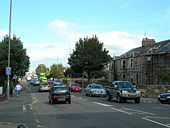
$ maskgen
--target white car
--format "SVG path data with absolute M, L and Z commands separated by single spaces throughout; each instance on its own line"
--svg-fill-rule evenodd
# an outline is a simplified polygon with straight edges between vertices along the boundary
M 86 89 L 85 92 L 86 90 L 86 96 L 101 96 L 105 97 L 106 95 L 105 89 L 104 89 L 102 85 L 98 84 L 89 84 Z

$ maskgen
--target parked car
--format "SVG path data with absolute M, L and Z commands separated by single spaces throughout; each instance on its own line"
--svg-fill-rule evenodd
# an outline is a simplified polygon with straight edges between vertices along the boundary
M 40 81 L 38 80 L 34 80 L 33 85 L 33 86 L 37 86 L 40 85 Z
M 98 84 L 89 84 L 86 89 L 85 92 L 86 90 L 86 96 L 101 96 L 105 97 L 106 95 L 105 90 L 102 85 Z
M 50 79 L 48 79 L 48 84 L 53 84 L 53 81 Z
M 44 91 L 49 91 L 50 89 L 50 85 L 46 82 L 41 82 L 41 84 L 39 86 L 39 92 Z
M 60 85 L 58 86 L 54 86 L 50 89 L 48 99 L 49 97 L 49 103 L 54 104 L 56 102 L 66 102 L 64 103 L 68 102 L 70 105 L 71 101 L 71 97 L 68 87 L 64 85 Z
M 158 101 L 159 101 L 164 104 L 165 103 L 170 103 L 170 90 L 168 90 L 168 91 L 164 93 L 159 95 L 158 97 Z
M 70 91 L 81 92 L 82 89 L 81 88 L 79 83 L 71 83 L 69 87 L 70 89 Z
M 125 102 L 127 100 L 134 100 L 136 104 L 137 103 L 140 103 L 140 97 L 141 95 L 140 90 L 136 89 L 134 85 L 131 82 L 127 81 L 113 81 L 111 86 L 107 86 L 106 90 L 107 100 L 110 101 L 111 101 L 112 98 L 116 98 L 119 103 L 124 101 Z
M 36 79 L 31 79 L 30 82 L 30 84 L 33 84 L 35 80 Z
M 54 80 L 53 84 L 56 85 L 61 85 L 62 84 L 61 80 L 57 79 L 58 80 Z

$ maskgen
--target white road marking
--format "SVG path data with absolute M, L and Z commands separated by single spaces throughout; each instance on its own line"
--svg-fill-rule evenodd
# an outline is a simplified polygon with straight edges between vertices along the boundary
M 111 109 L 113 109 L 120 112 L 130 115 L 132 115 L 132 114 L 122 110 L 114 108 Z
M 169 128 L 170 128 L 170 126 L 169 126 L 165 124 L 163 124 L 159 122 L 149 119 L 145 118 L 141 118 L 143 119 L 156 124 Z
M 136 113 L 136 112 L 140 114 L 144 114 L 155 115 L 155 114 L 143 111 L 141 111 L 133 109 L 125 108 L 123 106 L 123 109 L 132 111 L 134 111 L 130 113 Z
M 23 106 L 23 112 L 26 112 L 27 110 L 26 106 L 24 104 Z
M 165 119 L 169 120 L 170 118 L 170 117 L 155 117 L 148 116 L 144 117 L 147 118 L 160 119 Z
M 113 105 L 110 105 L 97 102 L 93 102 L 93 103 L 101 105 L 106 107 L 111 106 Z

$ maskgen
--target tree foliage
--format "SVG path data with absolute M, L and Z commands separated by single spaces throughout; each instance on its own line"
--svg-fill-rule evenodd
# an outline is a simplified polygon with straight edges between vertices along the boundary
M 46 64 L 39 64 L 35 71 L 37 72 L 35 73 L 39 75 L 41 73 L 47 73 L 48 72 L 48 68 L 44 65 Z
M 50 75 L 53 79 L 54 78 L 60 79 L 64 77 L 64 68 L 62 64 L 53 64 L 51 67 L 50 71 Z
M 15 34 L 12 39 L 10 41 L 10 62 L 11 72 L 11 76 L 10 78 L 14 76 L 12 75 L 18 75 L 16 76 L 22 75 L 26 72 L 30 71 L 29 70 L 29 68 L 30 62 L 29 57 L 26 52 L 26 49 L 23 48 L 23 44 L 19 38 L 16 38 Z M 0 76 L 1 84 L 5 84 L 3 82 L 6 78 L 6 67 L 8 67 L 8 49 L 9 37 L 7 36 L 6 35 L 0 44 Z
M 76 42 L 75 47 L 72 54 L 70 54 L 70 58 L 68 58 L 68 63 L 75 72 L 80 73 L 86 72 L 88 75 L 88 79 L 90 79 L 90 73 L 95 71 L 100 70 L 109 62 L 111 58 L 108 54 L 109 51 L 104 48 L 103 47 L 103 43 L 99 41 L 97 36 L 90 37 L 92 38 L 87 37 L 83 39 L 80 38 L 78 42 Z
M 167 84 L 166 83 L 170 78 L 170 73 L 168 72 L 166 72 L 168 71 L 162 68 L 161 68 L 157 70 L 155 74 L 157 78 L 158 82 L 158 85 L 161 81 L 163 84 Z

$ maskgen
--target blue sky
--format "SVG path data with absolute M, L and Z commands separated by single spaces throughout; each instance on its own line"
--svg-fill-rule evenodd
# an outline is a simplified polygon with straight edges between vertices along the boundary
M 76 0 L 69 0 L 65 1 L 57 0 L 13 0 L 12 17 L 12 34 L 16 34 L 20 38 L 24 45 L 30 58 L 31 64 L 30 71 L 34 71 L 38 64 L 45 64 L 48 68 L 54 63 L 61 63 L 65 66 L 67 66 L 67 59 L 74 48 L 75 42 L 82 38 L 87 36 L 91 36 L 95 34 L 99 37 L 99 40 L 103 42 L 105 47 L 109 50 L 109 54 L 112 56 L 116 55 L 120 55 L 124 53 L 133 48 L 141 46 L 141 41 L 144 36 L 144 32 L 147 37 L 152 38 L 159 42 L 165 40 L 170 39 L 170 0 L 88 0 L 84 1 Z M 8 34 L 9 24 L 9 10 L 10 0 L 0 0 L 0 41 L 4 35 Z

